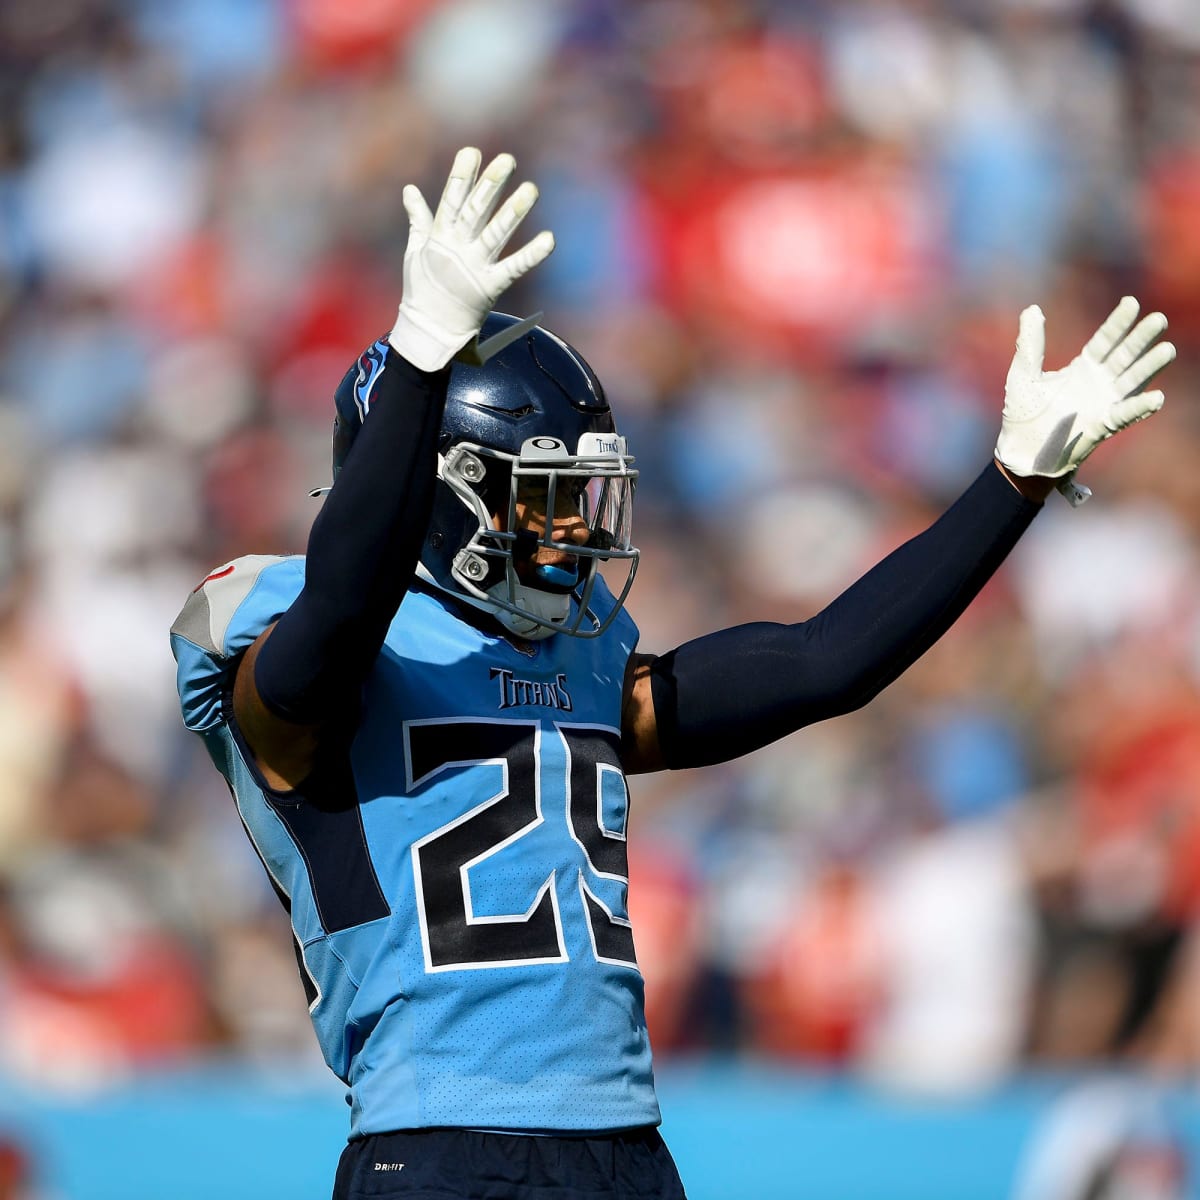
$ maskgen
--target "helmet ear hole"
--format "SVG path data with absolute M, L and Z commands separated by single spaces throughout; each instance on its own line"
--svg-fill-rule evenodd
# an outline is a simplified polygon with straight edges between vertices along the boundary
M 503 516 L 508 513 L 512 482 L 511 469 L 508 463 L 500 460 L 491 460 L 486 463 L 485 469 L 480 479 L 471 485 L 473 489 L 480 497 L 486 510 L 491 514 Z
M 450 578 L 453 561 L 458 550 L 470 541 L 479 527 L 475 518 L 444 480 L 438 479 L 436 483 L 429 529 L 422 558 L 428 568 L 436 578 Z
M 507 493 L 510 476 L 508 464 L 492 460 L 461 445 L 453 445 L 444 450 L 444 472 L 452 474 L 456 480 L 470 488 L 472 492 L 481 497 L 489 511 L 496 511 L 494 501 L 507 503 Z

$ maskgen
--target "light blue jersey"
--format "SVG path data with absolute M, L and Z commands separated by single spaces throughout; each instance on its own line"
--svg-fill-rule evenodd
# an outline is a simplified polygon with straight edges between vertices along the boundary
M 422 591 L 407 594 L 365 688 L 363 714 L 343 774 L 322 781 L 320 794 L 301 800 L 266 790 L 231 718 L 232 671 L 240 654 L 292 603 L 303 583 L 304 559 L 250 556 L 216 571 L 192 594 L 171 631 L 183 714 L 229 782 L 252 841 L 289 909 L 310 991 L 312 1019 L 327 1063 L 349 1086 L 353 1135 L 436 1126 L 545 1131 L 600 1131 L 659 1123 L 644 1014 L 644 990 L 627 913 L 626 827 L 628 796 L 618 757 L 622 680 L 638 631 L 624 611 L 597 640 L 557 636 L 518 649 L 458 618 L 449 603 Z M 614 601 L 600 580 L 591 604 L 604 617 Z

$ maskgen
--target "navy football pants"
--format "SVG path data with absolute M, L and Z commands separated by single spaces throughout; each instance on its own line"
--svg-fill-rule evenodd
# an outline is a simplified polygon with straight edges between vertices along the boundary
M 539 1136 L 459 1130 L 424 1130 L 372 1135 L 349 1142 L 341 1156 L 332 1200 L 644 1200 L 687 1200 L 675 1165 L 657 1129 L 648 1128 L 601 1136 Z

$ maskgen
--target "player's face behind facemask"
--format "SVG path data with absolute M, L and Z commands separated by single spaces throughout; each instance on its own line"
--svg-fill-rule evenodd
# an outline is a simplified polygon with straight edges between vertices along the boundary
M 540 587 L 550 592 L 571 593 L 578 584 L 580 559 L 570 551 L 575 547 L 588 545 L 591 534 L 581 508 L 584 484 L 577 482 L 568 487 L 550 475 L 529 475 L 516 478 L 510 512 L 492 514 L 496 530 L 511 529 L 517 537 L 513 547 L 513 564 L 519 580 L 527 586 Z
M 530 322 L 493 312 L 486 320 L 477 343 L 453 364 L 439 443 L 438 477 L 430 526 L 420 558 L 417 575 L 427 583 L 491 615 L 504 630 L 532 641 L 560 632 L 577 637 L 596 637 L 608 627 L 629 594 L 639 555 L 631 540 L 632 500 L 637 474 L 623 438 L 617 435 L 603 387 L 583 358 L 567 343 Z M 334 446 L 334 478 L 369 408 L 371 394 L 387 353 L 382 341 L 366 351 L 338 386 Z M 605 574 L 616 603 L 601 618 L 590 605 L 601 564 L 614 564 Z

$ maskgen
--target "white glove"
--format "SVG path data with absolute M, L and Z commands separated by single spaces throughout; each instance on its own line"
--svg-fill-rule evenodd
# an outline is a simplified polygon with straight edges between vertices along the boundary
M 1072 482 L 1071 475 L 1101 441 L 1156 412 L 1165 401 L 1162 391 L 1142 391 L 1146 384 L 1176 357 L 1172 343 L 1156 341 L 1168 326 L 1164 315 L 1154 311 L 1135 325 L 1140 303 L 1129 295 L 1123 299 L 1067 367 L 1050 373 L 1042 370 L 1045 345 L 1045 317 L 1036 304 L 1021 312 L 1016 351 L 1007 377 L 1001 429 L 995 452 L 996 458 L 1016 475 L 1060 478 L 1059 490 L 1077 505 L 1091 493 Z
M 510 154 L 499 154 L 476 181 L 482 157 L 478 149 L 470 147 L 458 151 L 434 217 L 418 187 L 410 184 L 403 189 L 403 201 L 411 223 L 403 269 L 403 296 L 389 342 L 402 356 L 422 370 L 433 371 L 445 366 L 477 333 L 499 296 L 517 279 L 545 259 L 554 248 L 553 234 L 544 230 L 516 252 L 497 262 L 498 256 L 539 196 L 535 184 L 523 182 L 494 213 L 500 194 L 516 167 Z

